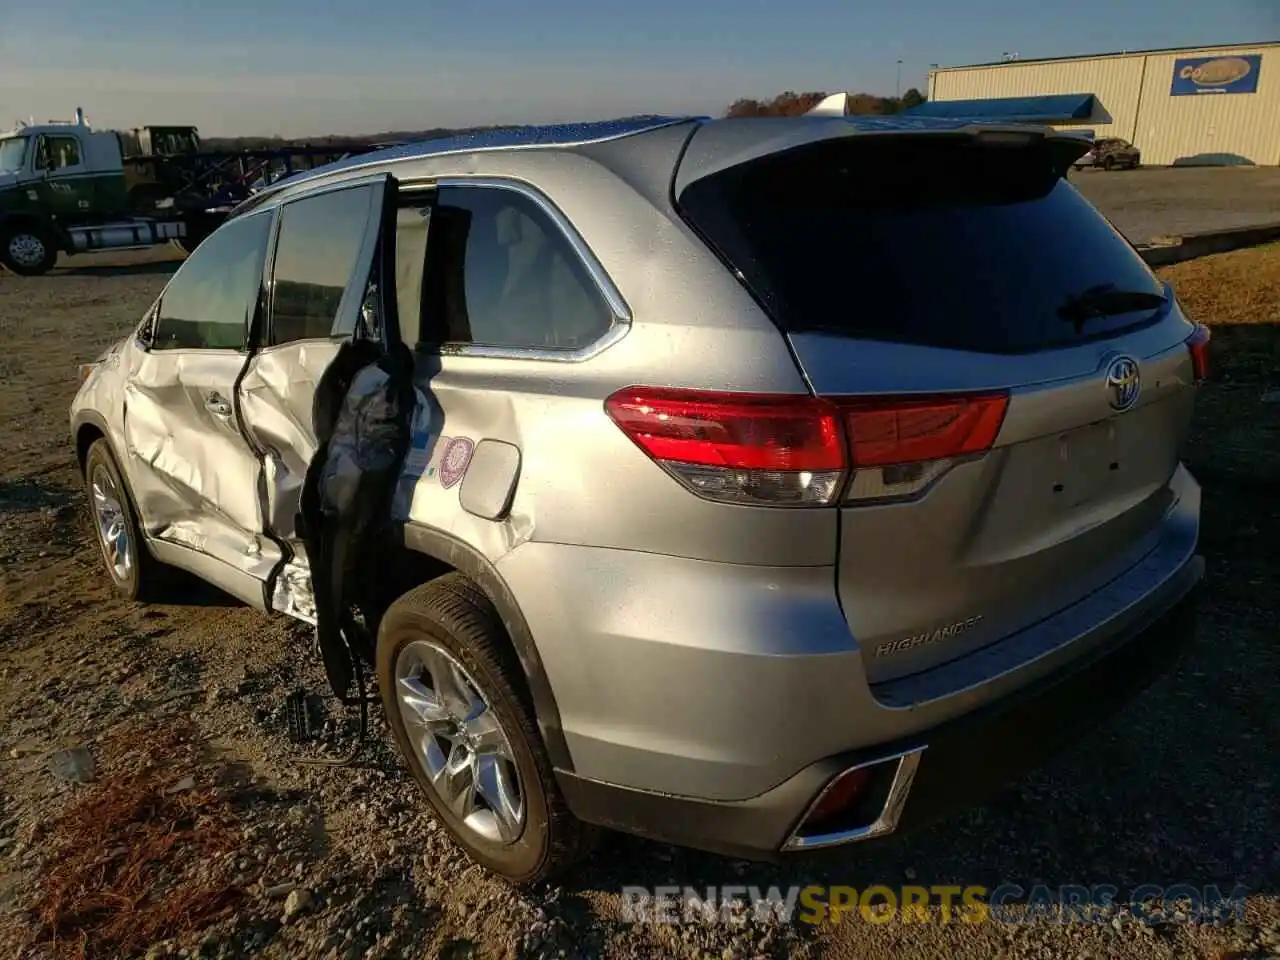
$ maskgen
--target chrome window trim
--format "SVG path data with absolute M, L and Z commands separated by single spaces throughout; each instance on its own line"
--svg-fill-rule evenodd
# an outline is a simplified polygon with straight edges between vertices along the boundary
M 579 363 L 595 357 L 618 342 L 629 332 L 633 318 L 629 306 L 593 252 L 567 218 L 552 201 L 530 183 L 516 178 L 488 176 L 452 176 L 402 181 L 402 188 L 408 190 L 416 187 L 497 189 L 517 193 L 529 199 L 552 223 L 568 243 L 612 314 L 612 323 L 596 340 L 572 350 L 537 347 L 515 347 L 457 343 L 444 343 L 437 346 L 419 346 L 419 350 L 441 356 Z

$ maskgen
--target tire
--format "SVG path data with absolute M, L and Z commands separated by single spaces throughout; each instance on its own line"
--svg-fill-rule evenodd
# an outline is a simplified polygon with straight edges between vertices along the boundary
M 522 670 L 498 614 L 482 591 L 460 573 L 451 573 L 413 589 L 393 602 L 381 619 L 377 641 L 376 672 L 386 715 L 403 758 L 425 793 L 435 815 L 472 860 L 516 886 L 539 884 L 566 872 L 587 852 L 595 832 L 572 815 L 564 801 L 538 728 Z M 485 826 L 499 822 L 498 808 L 483 795 L 471 812 L 451 806 L 445 792 L 434 784 L 427 764 L 441 762 L 446 745 L 460 758 L 507 771 L 501 779 L 509 785 L 513 770 L 522 812 L 518 826 L 509 824 L 506 833 Z M 439 668 L 460 669 L 460 678 L 485 706 L 468 716 L 498 727 L 503 757 L 449 745 L 448 734 L 432 735 L 420 724 L 422 715 L 442 716 L 437 707 L 451 699 L 435 692 L 450 687 L 432 679 L 423 654 Z M 419 712 L 401 703 L 402 678 L 416 685 L 432 708 Z M 492 792 L 500 778 L 492 771 L 487 777 Z M 460 723 L 452 733 L 464 739 L 467 735 Z M 434 755 L 422 746 L 434 743 Z M 431 721 L 449 726 L 453 720 Z
M 1110 156 L 1105 158 L 1102 165 L 1105 172 L 1112 172 L 1115 168 L 1115 158 Z
M 27 277 L 43 275 L 53 268 L 57 261 L 58 251 L 53 237 L 49 230 L 38 224 L 22 224 L 0 227 L 0 264 L 15 275 Z
M 161 598 L 165 582 L 165 568 L 152 557 L 141 535 L 130 492 L 106 440 L 100 438 L 90 446 L 85 459 L 84 478 L 89 507 L 91 527 L 107 574 L 117 595 L 126 600 L 146 602 Z M 119 536 L 111 538 L 116 546 L 114 555 L 108 544 L 110 520 L 105 519 L 105 513 L 115 514 L 115 520 L 124 536 L 123 548 Z

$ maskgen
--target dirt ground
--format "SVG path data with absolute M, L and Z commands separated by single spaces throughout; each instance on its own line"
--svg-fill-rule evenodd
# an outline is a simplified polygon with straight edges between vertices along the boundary
M 1144 243 L 1160 236 L 1225 229 L 1280 221 L 1280 167 L 1184 167 L 1180 168 L 1141 168 L 1137 170 L 1108 172 L 1089 168 L 1069 174 L 1071 181 L 1135 243 Z
M 66 427 L 77 367 L 135 324 L 173 267 L 152 256 L 117 258 L 115 266 L 75 264 L 39 280 L 0 276 L 0 769 L 0 956 L 356 958 L 361 957 L 997 957 L 1259 957 L 1280 955 L 1280 718 L 1275 709 L 1280 603 L 1280 246 L 1208 258 L 1164 270 L 1192 315 L 1212 325 L 1217 356 L 1214 381 L 1203 390 L 1186 458 L 1205 488 L 1203 542 L 1210 577 L 1197 642 L 1175 668 L 1116 719 L 984 806 L 918 833 L 846 850 L 833 860 L 781 868 L 742 864 L 616 836 L 566 885 L 519 895 L 470 866 L 427 816 L 374 711 L 375 748 L 351 770 L 301 765 L 298 754 L 337 756 L 350 742 L 354 719 L 332 706 L 322 743 L 295 747 L 286 736 L 282 698 L 297 686 L 324 689 L 304 632 L 192 585 L 179 604 L 137 607 L 111 598 L 90 533 Z M 1121 905 L 1093 924 L 914 923 L 850 921 L 821 929 L 751 918 L 739 924 L 629 925 L 618 912 L 622 886 L 848 884 L 1115 885 Z M 1123 906 L 1126 890 L 1179 883 L 1249 890 L 1245 919 L 1219 925 L 1146 926 Z

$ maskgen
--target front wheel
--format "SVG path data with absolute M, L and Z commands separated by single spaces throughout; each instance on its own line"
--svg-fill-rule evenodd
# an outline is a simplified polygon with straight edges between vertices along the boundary
M 567 809 L 538 729 L 519 662 L 509 644 L 500 617 L 485 595 L 462 574 L 452 573 L 418 587 L 394 601 L 381 620 L 377 645 L 377 677 L 386 714 L 401 752 L 439 820 L 473 860 L 495 874 L 521 886 L 547 881 L 569 869 L 587 848 L 589 830 Z
M 1109 172 L 1115 170 L 1115 161 L 1114 157 L 1107 157 L 1103 163 L 1103 167 L 1104 171 Z
M 126 485 L 106 440 L 100 438 L 91 445 L 86 455 L 84 473 L 93 529 L 105 567 L 117 594 L 123 599 L 145 601 L 157 598 L 162 591 L 165 570 L 151 555 L 143 541 Z
M 20 276 L 38 276 L 47 273 L 56 264 L 58 252 L 53 239 L 48 230 L 40 225 L 24 225 L 0 228 L 0 263 L 9 271 Z

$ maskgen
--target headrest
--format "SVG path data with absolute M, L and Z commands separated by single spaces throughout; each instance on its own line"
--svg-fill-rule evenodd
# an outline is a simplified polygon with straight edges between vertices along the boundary
M 502 246 L 513 246 L 521 242 L 524 234 L 523 227 L 524 216 L 514 206 L 506 206 L 498 212 L 495 219 L 498 244 Z

